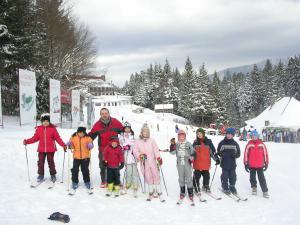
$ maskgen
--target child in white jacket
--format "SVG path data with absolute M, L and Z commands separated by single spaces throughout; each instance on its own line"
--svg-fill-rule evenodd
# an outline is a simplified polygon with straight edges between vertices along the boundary
M 120 144 L 122 148 L 124 153 L 125 165 L 125 174 L 126 184 L 124 188 L 124 194 L 126 194 L 128 190 L 128 189 L 132 188 L 134 193 L 134 197 L 137 197 L 137 193 L 139 185 L 139 174 L 137 166 L 137 161 L 134 155 L 133 154 L 133 149 L 135 140 L 134 139 L 134 133 L 131 128 L 131 126 L 129 122 L 125 122 L 123 131 L 119 136 Z

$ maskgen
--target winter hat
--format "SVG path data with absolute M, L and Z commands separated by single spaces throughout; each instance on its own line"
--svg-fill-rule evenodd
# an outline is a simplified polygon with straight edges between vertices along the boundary
M 86 127 L 78 127 L 77 129 L 77 133 L 84 132 L 82 133 L 86 134 Z
M 229 127 L 231 128 L 227 128 L 226 133 L 226 134 L 230 134 L 234 136 L 236 131 L 235 128 Z
M 196 134 L 200 133 L 204 134 L 202 135 L 205 136 L 205 130 L 202 128 L 198 128 L 196 132 Z
M 40 119 L 42 123 L 43 122 L 47 120 L 50 124 L 50 114 L 49 113 L 46 113 L 42 114 Z
M 119 146 L 119 140 L 118 136 L 113 136 L 109 139 L 111 139 L 111 143 L 116 142 L 117 142 Z
M 183 130 L 179 130 L 178 132 L 178 136 L 181 135 L 185 135 L 186 137 L 186 132 Z
M 123 126 L 126 127 L 127 127 L 131 128 L 131 124 L 127 121 L 126 121 Z
M 149 138 L 150 136 L 150 129 L 147 124 L 146 122 L 145 125 L 144 123 L 141 129 L 140 138 L 142 139 L 146 137 L 143 137 L 142 132 L 143 134 L 143 130 L 144 131 L 148 132 L 148 137 L 145 138 Z
M 251 137 L 259 137 L 259 134 L 257 130 L 256 129 L 251 132 Z

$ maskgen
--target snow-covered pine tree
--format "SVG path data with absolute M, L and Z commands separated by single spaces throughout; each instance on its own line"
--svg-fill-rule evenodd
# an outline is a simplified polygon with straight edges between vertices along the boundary
M 287 67 L 287 74 L 288 78 L 287 87 L 289 91 L 288 92 L 289 96 L 292 96 L 300 100 L 300 56 L 290 57 Z
M 251 116 L 252 109 L 253 103 L 252 104 L 253 95 L 255 95 L 255 93 L 253 93 L 253 89 L 251 85 L 251 78 L 249 74 L 247 74 L 244 79 L 244 81 L 242 85 L 238 87 L 237 98 L 239 113 L 241 116 L 241 120 L 243 121 L 248 120 Z
M 251 80 L 251 85 L 253 89 L 253 94 L 254 92 L 252 103 L 253 103 L 252 107 L 253 117 L 257 116 L 259 113 L 263 111 L 265 103 L 264 105 L 264 84 L 261 71 L 258 68 L 256 64 L 255 64 L 250 74 Z

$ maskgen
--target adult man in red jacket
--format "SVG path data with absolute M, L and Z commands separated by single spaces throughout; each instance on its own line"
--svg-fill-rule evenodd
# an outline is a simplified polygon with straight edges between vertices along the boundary
M 112 118 L 110 115 L 109 110 L 106 108 L 102 108 L 100 111 L 100 118 L 93 126 L 91 130 L 88 134 L 93 140 L 97 138 L 98 137 L 99 156 L 98 154 L 99 161 L 99 164 L 101 180 L 101 188 L 106 188 L 107 184 L 106 179 L 106 166 L 103 159 L 103 151 L 105 147 L 109 145 L 111 138 L 111 137 L 116 136 L 123 130 L 123 125 L 116 118 Z
M 267 183 L 264 175 L 264 171 L 266 171 L 268 167 L 269 162 L 268 153 L 267 149 L 263 142 L 259 139 L 259 135 L 257 131 L 255 130 L 251 132 L 251 136 L 252 140 L 249 141 L 246 147 L 244 154 L 244 160 L 245 170 L 250 173 L 250 181 L 252 189 L 252 194 L 256 195 L 257 193 L 257 187 L 256 174 L 257 172 L 259 182 L 262 190 L 263 192 L 263 196 L 267 198 L 269 197 Z

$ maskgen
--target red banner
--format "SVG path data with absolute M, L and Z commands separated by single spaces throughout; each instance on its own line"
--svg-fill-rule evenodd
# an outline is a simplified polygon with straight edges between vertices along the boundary
M 64 104 L 71 104 L 71 91 L 65 90 L 62 89 L 61 92 L 61 103 Z

